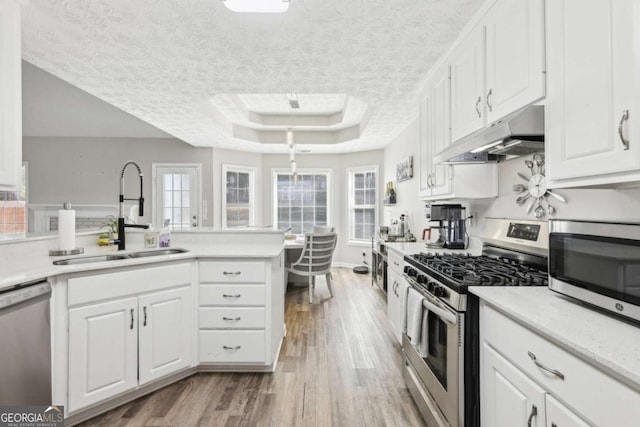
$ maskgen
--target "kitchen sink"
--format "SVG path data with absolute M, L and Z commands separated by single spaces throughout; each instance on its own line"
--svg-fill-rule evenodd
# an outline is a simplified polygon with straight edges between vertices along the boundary
M 53 261 L 53 265 L 73 265 L 89 263 L 101 262 L 127 259 L 130 257 L 126 254 L 113 254 L 109 255 L 105 255 L 91 256 L 72 258 Z
M 136 258 L 166 255 L 179 254 L 184 253 L 189 251 L 185 249 L 175 248 L 172 249 L 165 249 L 155 250 L 141 251 L 133 252 L 128 254 L 130 258 Z
M 168 249 L 152 250 L 132 252 L 127 254 L 118 254 L 100 255 L 71 258 L 53 261 L 53 265 L 74 265 L 99 262 L 112 261 L 127 259 L 148 257 L 157 256 L 177 254 L 188 252 L 188 250 L 179 248 Z

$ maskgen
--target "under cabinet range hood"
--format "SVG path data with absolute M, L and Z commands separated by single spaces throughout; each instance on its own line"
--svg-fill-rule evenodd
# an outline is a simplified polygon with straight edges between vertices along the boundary
M 527 107 L 497 121 L 490 126 L 461 139 L 434 156 L 434 164 L 454 164 L 500 162 L 508 158 L 536 153 L 544 151 L 544 107 L 539 105 Z

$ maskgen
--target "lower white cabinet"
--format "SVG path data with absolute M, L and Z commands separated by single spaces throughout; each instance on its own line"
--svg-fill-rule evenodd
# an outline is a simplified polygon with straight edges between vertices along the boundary
M 481 392 L 482 418 L 482 426 L 500 427 L 529 426 L 541 427 L 545 426 L 545 390 L 539 386 L 498 353 L 489 345 L 485 341 L 482 346 L 482 371 L 483 375 Z
M 72 412 L 134 388 L 138 384 L 137 355 L 137 327 L 136 323 L 137 298 L 126 298 L 118 300 L 90 305 L 69 310 L 69 394 L 68 411 Z
M 402 275 L 390 269 L 388 271 L 388 282 L 389 286 L 387 296 L 387 316 L 392 326 L 392 330 L 395 337 L 400 345 L 402 342 L 402 335 L 405 317 L 407 289 L 409 285 Z
M 68 412 L 72 413 L 191 366 L 193 362 L 194 310 L 191 285 L 191 263 L 151 268 L 144 268 L 90 276 L 72 278 L 68 280 L 68 299 L 70 306 L 68 311 Z M 101 285 L 110 287 L 101 294 L 89 292 L 91 288 L 100 289 Z
M 576 355 L 564 349 L 485 303 L 481 302 L 480 314 L 481 402 L 482 425 L 494 427 L 528 426 L 531 418 L 531 426 L 584 426 L 588 425 L 626 427 L 637 426 L 640 418 L 640 393 Z
M 229 365 L 239 365 L 246 369 L 269 371 L 274 369 L 283 334 L 284 316 L 284 287 L 283 258 L 281 257 L 263 261 L 207 260 L 201 261 L 199 267 L 200 277 L 198 314 L 199 324 L 199 361 L 209 369 L 215 370 L 220 369 L 227 370 Z

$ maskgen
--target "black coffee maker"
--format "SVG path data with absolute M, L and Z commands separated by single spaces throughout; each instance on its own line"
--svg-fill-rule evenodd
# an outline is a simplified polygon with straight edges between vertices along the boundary
M 436 242 L 427 245 L 435 248 L 460 249 L 465 249 L 466 245 L 466 229 L 465 225 L 466 217 L 466 208 L 459 204 L 433 204 L 426 207 L 426 216 L 429 221 L 438 222 L 440 226 L 434 227 L 439 231 L 439 236 Z M 431 228 L 423 230 L 423 240 L 427 230 L 430 234 Z

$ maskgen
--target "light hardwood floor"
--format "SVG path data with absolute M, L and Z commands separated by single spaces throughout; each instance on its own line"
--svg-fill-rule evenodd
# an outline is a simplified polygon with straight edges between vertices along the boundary
M 356 275 L 348 269 L 337 268 L 333 270 L 335 298 L 331 298 L 324 283 L 319 281 L 316 290 L 316 304 L 309 306 L 307 288 L 289 287 L 286 297 L 286 322 L 288 331 L 283 344 L 276 371 L 268 374 L 244 373 L 202 373 L 192 376 L 86 422 L 83 426 L 347 426 L 424 426 L 417 409 L 405 386 L 401 373 L 401 352 L 392 334 L 386 315 L 386 306 L 383 294 L 371 286 L 370 275 Z

